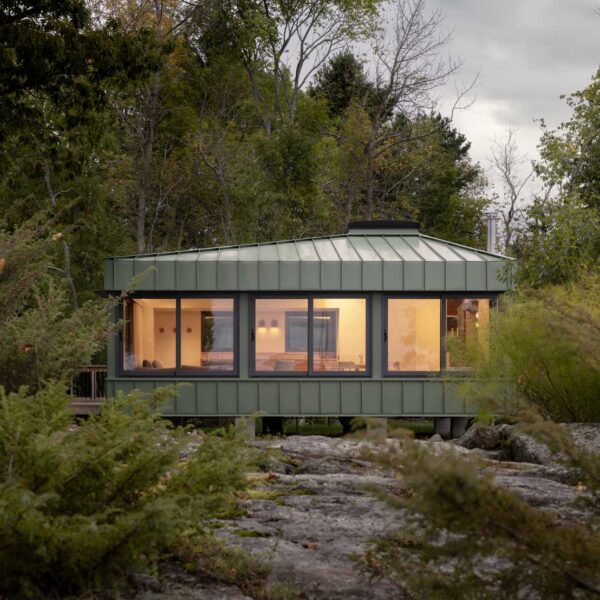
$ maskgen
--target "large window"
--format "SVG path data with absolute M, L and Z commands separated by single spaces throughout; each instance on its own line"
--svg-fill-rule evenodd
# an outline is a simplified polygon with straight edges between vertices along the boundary
M 319 374 L 332 373 L 363 374 L 367 373 L 367 302 L 365 298 L 342 298 L 301 297 L 297 298 L 259 298 L 255 300 L 253 337 L 254 341 L 254 371 L 258 373 Z
M 472 365 L 473 354 L 482 350 L 481 342 L 486 338 L 490 315 L 490 309 L 495 300 L 491 299 L 455 298 L 448 298 L 446 302 L 446 321 L 445 325 L 446 345 L 446 369 L 460 369 Z
M 181 369 L 185 371 L 234 371 L 234 307 L 232 298 L 196 298 L 192 299 L 182 298 L 181 303 Z
M 123 370 L 143 375 L 204 374 L 235 374 L 235 317 L 234 298 L 225 298 L 138 298 L 125 300 L 123 312 L 124 323 L 123 334 Z
M 367 337 L 367 304 L 365 298 L 315 298 L 313 302 L 313 368 L 315 372 L 349 372 L 364 373 L 367 369 L 366 357 Z
M 304 298 L 271 299 L 261 298 L 255 300 L 255 320 L 254 327 L 255 349 L 255 371 L 260 372 L 288 372 L 306 373 L 308 369 L 308 300 Z
M 123 368 L 127 371 L 154 372 L 158 374 L 165 371 L 176 370 L 176 299 L 129 299 L 124 302 Z
M 386 369 L 388 373 L 417 372 L 431 372 L 440 370 L 440 339 L 441 303 L 439 299 L 395 298 L 388 298 L 387 303 L 387 362 Z

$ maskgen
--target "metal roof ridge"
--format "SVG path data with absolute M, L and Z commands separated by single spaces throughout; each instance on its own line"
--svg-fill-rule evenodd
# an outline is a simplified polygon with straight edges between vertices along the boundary
M 450 241 L 420 233 L 419 232 L 419 237 L 430 239 L 445 244 L 458 247 L 467 250 L 474 252 L 483 254 L 497 258 L 505 259 L 510 260 L 516 260 L 516 258 L 500 254 L 492 253 L 486 250 L 476 248 Z
M 178 256 L 193 253 L 217 252 L 247 248 L 258 248 L 262 246 L 274 246 L 279 250 L 279 245 L 289 243 L 295 245 L 299 242 L 313 242 L 313 246 L 320 259 L 320 255 L 313 241 L 355 237 L 368 239 L 374 237 L 385 239 L 391 237 L 397 238 L 416 237 L 428 239 L 445 244 L 499 259 L 515 261 L 515 258 L 495 253 L 427 235 L 419 232 L 378 233 L 376 229 L 371 233 L 347 233 L 300 238 L 219 246 L 214 246 L 203 248 L 192 248 L 185 250 L 170 251 L 138 254 L 105 256 L 104 259 L 125 259 L 148 258 L 164 256 Z M 444 260 L 430 245 L 426 244 L 429 249 Z M 332 245 L 336 253 L 341 260 L 338 250 Z M 395 253 L 399 253 L 387 242 Z M 417 255 L 421 256 L 415 249 L 411 248 Z M 378 251 L 374 248 L 372 249 L 379 255 Z

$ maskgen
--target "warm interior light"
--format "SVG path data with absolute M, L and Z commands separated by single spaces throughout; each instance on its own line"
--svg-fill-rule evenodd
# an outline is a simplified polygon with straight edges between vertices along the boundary
M 260 319 L 258 322 L 258 328 L 264 330 L 266 327 L 266 323 L 264 319 Z
M 273 328 L 277 328 L 279 327 L 277 319 L 273 319 L 271 322 L 271 327 Z

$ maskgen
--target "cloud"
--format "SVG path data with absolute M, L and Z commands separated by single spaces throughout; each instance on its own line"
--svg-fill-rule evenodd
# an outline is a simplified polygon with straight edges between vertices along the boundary
M 561 96 L 586 87 L 600 63 L 600 15 L 595 13 L 594 4 L 587 0 L 429 0 L 429 8 L 444 14 L 444 25 L 453 31 L 449 51 L 463 60 L 463 66 L 459 79 L 469 81 L 480 69 L 481 75 L 475 92 L 477 99 L 473 107 L 456 116 L 457 127 L 472 140 L 472 157 L 485 165 L 494 139 L 502 139 L 509 125 L 518 129 L 517 139 L 521 150 L 533 158 L 537 156 L 536 146 L 540 136 L 539 126 L 534 119 L 543 118 L 552 128 L 570 116 L 570 110 Z M 443 106 L 450 105 L 456 83 L 450 81 L 445 92 Z

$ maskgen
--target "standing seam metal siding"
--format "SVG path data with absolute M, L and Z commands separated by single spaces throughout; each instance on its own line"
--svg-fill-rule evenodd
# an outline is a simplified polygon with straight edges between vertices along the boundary
M 136 291 L 177 292 L 241 292 L 239 308 L 240 372 L 237 378 L 155 378 L 117 377 L 115 343 L 109 343 L 107 394 L 133 391 L 150 392 L 161 386 L 181 384 L 178 396 L 163 412 L 168 416 L 248 415 L 260 411 L 270 415 L 293 416 L 351 416 L 355 415 L 410 416 L 472 415 L 477 411 L 460 397 L 456 383 L 440 378 L 382 377 L 382 293 L 501 292 L 511 288 L 512 259 L 421 235 L 414 230 L 357 233 L 339 236 L 130 257 L 106 258 L 104 265 L 105 289 L 110 292 L 129 288 L 134 277 L 145 275 L 136 286 Z M 261 378 L 248 376 L 249 292 L 354 292 L 361 293 L 372 292 L 372 378 Z
M 513 259 L 461 246 L 419 234 L 388 235 L 348 235 L 302 240 L 131 257 L 114 257 L 105 260 L 105 290 L 126 290 L 135 276 L 143 277 L 135 289 L 141 291 L 428 291 L 504 291 L 510 287 L 510 279 L 504 276 Z
M 301 379 L 255 379 L 242 381 L 219 379 L 179 379 L 145 380 L 124 378 L 108 380 L 108 395 L 113 396 L 117 390 L 127 393 L 137 390 L 147 394 L 160 387 L 182 383 L 178 395 L 163 411 L 166 416 L 223 416 L 250 415 L 259 411 L 276 416 L 342 416 L 346 415 L 399 416 L 417 416 L 464 415 L 475 414 L 475 408 L 468 406 L 458 392 L 457 384 L 437 379 L 385 380 L 365 380 L 331 379 L 323 380 Z

